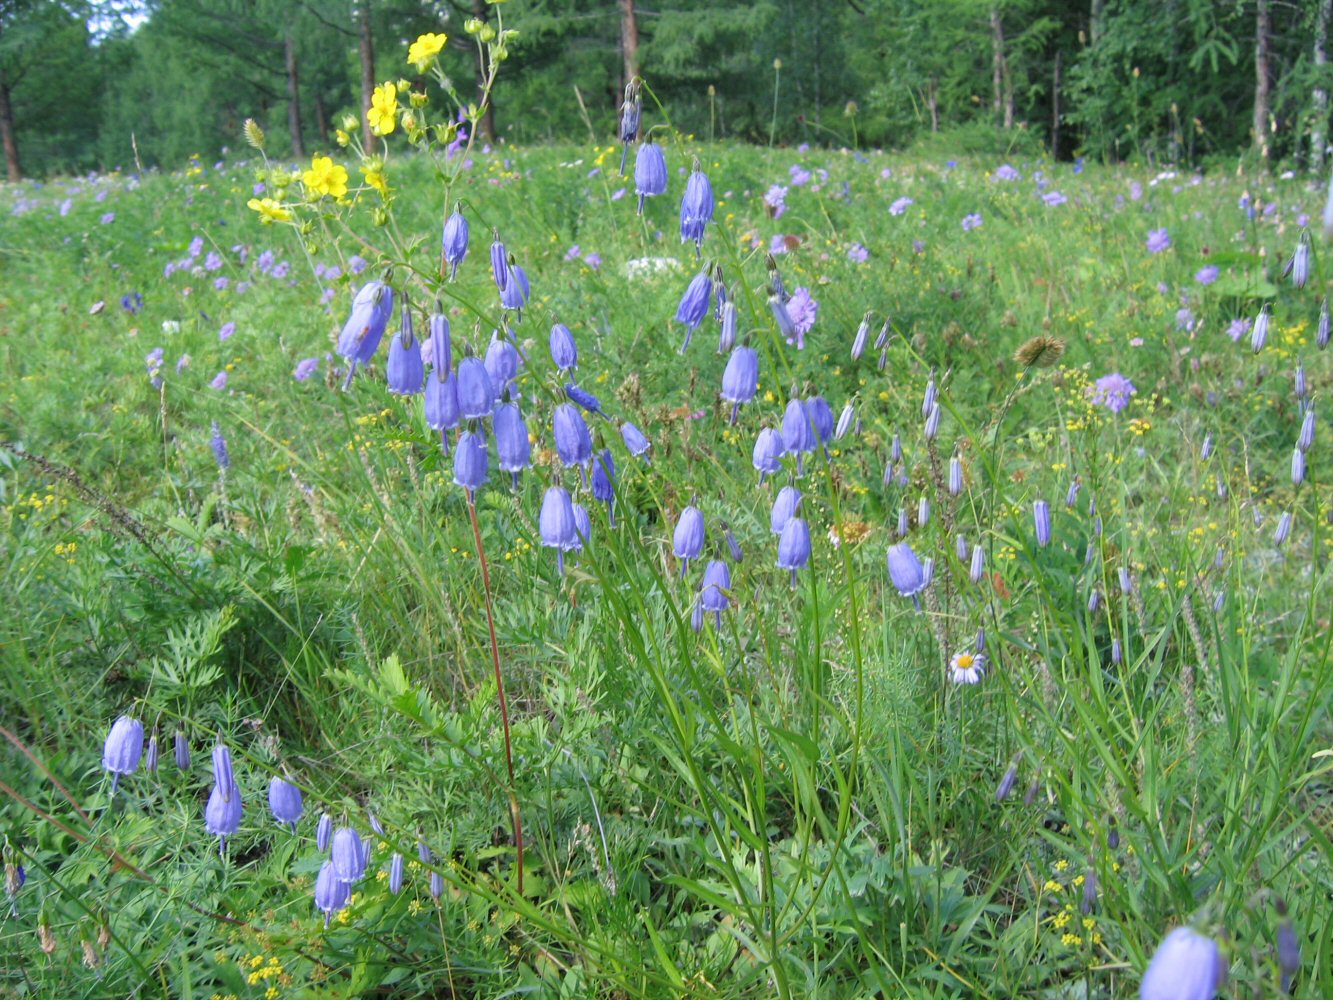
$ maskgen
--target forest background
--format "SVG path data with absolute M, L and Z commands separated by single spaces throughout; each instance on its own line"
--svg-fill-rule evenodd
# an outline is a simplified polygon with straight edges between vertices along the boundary
M 1328 147 L 1328 30 L 1333 0 L 815 0 L 506 0 L 505 20 L 520 31 L 484 122 L 485 139 L 527 144 L 609 134 L 626 79 L 641 73 L 678 128 L 697 136 L 764 143 L 899 148 L 940 133 L 952 154 L 1020 149 L 1056 157 L 1205 165 L 1242 154 L 1312 172 L 1322 171 Z M 183 165 L 192 157 L 214 158 L 240 142 L 241 123 L 254 116 L 270 136 L 270 149 L 299 159 L 331 145 L 342 117 L 362 112 L 377 80 L 412 73 L 399 57 L 408 41 L 427 30 L 450 35 L 444 66 L 462 94 L 478 77 L 477 50 L 462 24 L 493 13 L 481 0 L 0 0 L 0 132 L 9 179 L 86 171 Z

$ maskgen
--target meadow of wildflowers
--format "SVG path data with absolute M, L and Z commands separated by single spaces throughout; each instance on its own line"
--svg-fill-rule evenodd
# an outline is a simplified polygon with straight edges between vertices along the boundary
M 1333 381 L 1323 244 L 1306 230 L 1325 208 L 1322 188 L 1285 175 L 1159 173 L 1038 161 L 949 160 L 841 149 L 763 150 L 698 143 L 637 85 L 601 144 L 529 149 L 480 145 L 438 70 L 427 88 L 379 87 L 370 115 L 384 147 L 362 151 L 354 136 L 300 164 L 269 162 L 258 129 L 227 160 L 168 175 L 95 175 L 0 191 L 4 611 L 0 619 L 0 824 L 5 864 L 0 991 L 17 996 L 918 996 L 1329 995 L 1333 990 L 1333 833 L 1329 437 L 1320 427 Z M 402 57 L 424 72 L 444 43 L 423 35 Z M 496 70 L 504 31 L 477 41 Z

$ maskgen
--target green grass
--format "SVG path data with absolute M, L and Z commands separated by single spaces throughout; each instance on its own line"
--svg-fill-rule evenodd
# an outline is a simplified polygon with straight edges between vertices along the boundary
M 1302 291 L 1276 277 L 1321 196 L 1294 180 L 1151 178 L 1136 171 L 1016 161 L 1023 181 L 994 181 L 991 161 L 669 144 L 670 189 L 637 219 L 611 147 L 480 151 L 452 189 L 472 223 L 472 247 L 454 285 L 432 283 L 444 194 L 429 159 L 395 154 L 393 224 L 375 227 L 369 202 L 312 220 L 304 240 L 247 212 L 256 163 L 6 190 L 0 210 L 0 445 L 5 601 L 0 614 L 0 719 L 14 737 L 0 753 L 2 835 L 28 878 L 0 926 L 4 995 L 341 996 L 1128 996 L 1165 931 L 1186 920 L 1220 940 L 1232 966 L 1228 996 L 1278 992 L 1276 898 L 1284 899 L 1303 949 L 1297 995 L 1333 990 L 1329 775 L 1329 478 L 1328 428 L 1318 427 L 1305 485 L 1292 487 L 1288 465 L 1301 418 L 1290 375 L 1300 361 L 1320 410 L 1333 370 L 1313 343 L 1325 269 Z M 499 319 L 486 254 L 492 225 L 531 277 L 534 296 L 515 331 L 528 361 L 518 382 L 537 460 L 513 493 L 497 467 L 475 501 L 510 714 L 515 781 L 510 797 L 481 570 L 465 497 L 417 401 L 388 394 L 380 356 L 346 393 L 327 358 L 350 303 L 347 259 L 359 251 L 424 307 L 438 293 L 452 315 L 454 354 L 484 349 Z M 761 368 L 759 395 L 729 428 L 711 317 L 682 356 L 675 307 L 697 264 L 674 237 L 682 168 L 696 153 L 719 202 L 703 253 L 721 266 Z M 854 402 L 861 428 L 810 459 L 801 486 L 814 552 L 794 591 L 776 561 L 768 508 L 793 469 L 758 487 L 750 452 L 759 428 L 778 425 L 791 394 Z M 617 464 L 615 524 L 551 449 L 550 410 L 564 396 L 545 343 L 556 319 L 575 331 L 579 384 L 653 439 L 650 462 L 628 456 L 612 423 L 589 421 Z M 367 832 L 369 811 L 383 822 L 366 879 L 327 931 L 313 905 L 315 819 L 325 810 Z M 677 513 L 693 499 L 707 518 L 707 558 L 728 558 L 722 521 L 744 549 L 720 625 L 690 626 L 702 565 L 682 574 L 670 546 Z M 769 311 L 762 249 L 780 231 L 802 241 L 776 260 L 787 288 L 809 287 L 820 308 L 804 352 L 782 344 Z M 556 481 L 589 506 L 594 537 L 561 577 L 537 530 L 541 493 Z M 202 827 L 210 744 L 231 745 L 246 811 L 224 859 Z M 124 778 L 114 796 L 99 767 L 101 739 L 122 711 L 161 734 L 162 768 Z M 901 508 L 910 512 L 910 544 L 936 567 L 920 613 L 891 586 L 884 564 Z M 268 777 L 287 769 L 306 794 L 306 817 L 291 835 L 266 813 Z M 395 897 L 383 875 L 394 849 L 413 859 L 423 838 L 446 887 L 437 905 L 418 861 Z M 976 687 L 950 684 L 946 664 L 986 628 L 989 672 Z M 795 162 L 829 173 L 788 191 L 786 215 L 768 220 L 760 198 Z M 1122 414 L 1090 403 L 1089 383 L 1118 370 L 1138 386 Z M 1271 300 L 1274 327 L 1258 356 L 1224 330 Z M 1022 369 L 1012 354 L 1042 332 L 1067 344 L 1058 367 Z M 162 275 L 197 235 L 224 261 L 217 273 Z M 848 353 L 865 312 L 892 324 L 886 352 Z M 933 446 L 922 440 L 922 394 L 933 371 L 943 413 Z M 679 269 L 631 281 L 624 262 L 649 255 L 677 259 Z M 979 586 L 954 553 L 957 534 L 987 551 Z M 311 261 L 343 268 L 326 313 Z M 175 730 L 189 734 L 195 767 L 180 774 L 169 759 Z M 901 435 L 906 483 L 883 484 L 893 434 Z M 1052 544 L 1036 545 L 1031 502 L 1053 509 Z M 288 279 L 253 271 L 265 248 L 291 263 Z M 226 436 L 231 468 L 221 475 L 209 445 L 213 420 Z M 1069 202 L 1047 207 L 1031 183 L 1038 169 Z M 1241 192 L 1279 208 L 1250 222 L 1236 206 Z M 520 894 L 510 801 L 521 814 L 525 864 Z M 966 473 L 960 496 L 941 489 L 955 453 Z M 163 346 L 162 388 L 150 386 L 144 356 Z M 1143 245 L 1162 226 L 1174 245 L 1157 255 Z M 1285 545 L 1272 541 L 1282 511 L 1295 516 Z M 1211 260 L 1224 274 L 1207 287 L 1192 276 Z M 315 378 L 294 381 L 295 364 L 320 357 Z M 1098 889 L 1090 914 L 1079 911 L 1089 872 Z M 995 790 L 1012 762 L 1014 791 L 998 803 Z M 138 289 L 145 306 L 131 315 L 118 299 Z M 1177 328 L 1183 294 L 1198 330 Z

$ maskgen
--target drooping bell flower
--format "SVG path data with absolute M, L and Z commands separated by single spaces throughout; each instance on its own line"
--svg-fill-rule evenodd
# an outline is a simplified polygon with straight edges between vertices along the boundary
M 891 331 L 891 318 L 886 318 L 883 324 L 874 344 L 876 350 L 884 349 Z
M 620 429 L 623 443 L 632 456 L 639 457 L 645 455 L 651 447 L 651 443 L 635 424 L 627 421 L 622 423 Z
M 393 302 L 393 292 L 391 287 L 380 281 L 369 281 L 359 290 L 354 298 L 351 313 L 342 330 L 337 345 L 337 353 L 349 363 L 349 369 L 344 388 L 349 386 L 358 364 L 367 364 L 374 355 L 382 339 L 392 312 Z
M 391 342 L 386 368 L 386 379 L 390 393 L 402 395 L 414 395 L 421 392 L 423 387 L 424 368 L 420 341 L 415 337 L 409 304 L 405 296 L 401 311 L 401 327 Z
M 640 146 L 636 155 L 635 176 L 635 185 L 638 196 L 638 214 L 643 215 L 645 198 L 665 193 L 668 181 L 665 160 L 660 146 L 652 141 L 646 141 Z
M 332 860 L 326 860 L 321 867 L 317 877 L 314 893 L 315 906 L 325 914 L 325 928 L 329 926 L 332 914 L 341 910 L 348 904 L 351 894 L 350 885 L 338 879 Z
M 766 253 L 765 260 L 771 295 L 777 297 L 784 306 L 792 298 L 786 291 L 784 282 L 774 257 L 772 253 Z
M 557 370 L 562 372 L 577 367 L 577 347 L 572 333 L 568 327 L 560 323 L 555 323 L 552 327 L 549 340 L 550 353 Z
M 156 728 L 150 737 L 148 741 L 144 762 L 145 769 L 150 773 L 156 773 L 158 768 L 159 754 L 159 740 Z
M 527 426 L 518 406 L 512 403 L 505 403 L 496 408 L 493 418 L 493 429 L 496 445 L 499 467 L 511 473 L 513 488 L 518 489 L 519 474 L 530 465 L 531 448 Z
M 510 275 L 505 287 L 500 293 L 501 307 L 515 312 L 515 322 L 521 322 L 522 310 L 529 300 L 530 294 L 530 286 L 525 272 L 522 267 L 515 263 L 511 254 L 509 265 Z
M 851 352 L 851 357 L 853 361 L 859 360 L 863 353 L 867 344 L 869 334 L 871 313 L 867 312 L 864 317 L 855 334 Z
M 787 521 L 780 536 L 778 550 L 777 567 L 790 570 L 791 586 L 795 590 L 798 570 L 806 565 L 809 559 L 811 550 L 811 540 L 808 524 L 803 518 L 791 517 Z
M 494 281 L 499 292 L 504 293 L 509 280 L 508 256 L 505 246 L 500 240 L 497 230 L 493 230 L 493 242 L 490 248 L 490 259 Z
M 448 431 L 459 425 L 461 418 L 457 379 L 453 372 L 444 370 L 442 375 L 438 369 L 430 374 L 425 380 L 424 409 L 425 417 L 428 427 L 441 432 L 442 447 L 445 455 L 450 453 Z
M 388 881 L 388 886 L 391 893 L 396 895 L 401 891 L 404 874 L 404 859 L 402 854 L 395 852 L 391 858 Z
M 642 98 L 639 81 L 632 78 L 626 86 L 624 100 L 622 104 L 619 135 L 623 145 L 620 175 L 624 176 L 629 144 L 637 138 L 640 126 L 642 109 Z
M 758 358 L 754 348 L 744 345 L 735 348 L 729 358 L 722 379 L 721 399 L 733 403 L 730 419 L 732 425 L 736 424 L 739 406 L 752 400 L 757 390 L 758 380 Z M 728 307 L 734 308 L 733 303 L 728 303 Z
M 1330 311 L 1327 298 L 1322 299 L 1317 325 L 1316 344 L 1319 350 L 1324 350 L 1329 345 L 1333 321 L 1330 316 Z
M 587 412 L 608 419 L 601 408 L 600 400 L 594 395 L 582 389 L 573 383 L 566 383 L 564 387 L 566 393 L 570 400 Z
M 185 771 L 190 768 L 191 760 L 188 739 L 183 731 L 178 729 L 174 737 L 174 759 L 178 770 Z
M 454 458 L 454 483 L 466 489 L 469 502 L 473 502 L 475 491 L 487 480 L 487 471 L 488 457 L 485 438 L 479 432 L 467 431 L 459 438 Z
M 781 535 L 787 523 L 796 513 L 802 500 L 802 494 L 798 488 L 790 485 L 784 487 L 779 491 L 772 508 L 770 518 L 770 531 L 776 535 Z
M 278 823 L 287 824 L 294 833 L 296 824 L 303 814 L 303 800 L 301 791 L 297 786 L 276 775 L 271 778 L 268 795 L 271 812 Z
M 1036 500 L 1033 505 L 1035 535 L 1038 546 L 1043 547 L 1049 545 L 1051 534 L 1051 517 L 1049 505 L 1046 500 Z
M 1252 352 L 1256 354 L 1260 352 L 1266 343 L 1270 319 L 1267 303 L 1262 308 L 1251 329 L 1251 342 Z
M 729 524 L 725 521 L 721 523 L 724 533 L 724 538 L 733 561 L 740 564 L 743 560 L 743 552 L 737 539 Z
M 581 503 L 573 503 L 572 507 L 575 529 L 575 541 L 574 551 L 581 552 L 584 546 L 590 542 L 592 529 L 590 516 L 586 508 Z
M 901 538 L 906 537 L 909 531 L 909 519 L 908 514 L 905 508 L 899 508 L 896 529 L 897 537 Z
M 731 578 L 728 564 L 721 560 L 711 560 L 705 569 L 701 586 L 699 604 L 704 612 L 714 612 L 716 627 L 721 628 L 721 612 L 729 607 L 729 592 L 731 588 Z
M 1297 447 L 1306 452 L 1313 446 L 1315 431 L 1315 411 L 1313 407 L 1305 411 L 1298 436 Z
M 779 334 L 787 344 L 794 344 L 797 340 L 797 332 L 793 321 L 781 296 L 775 293 L 768 296 L 768 305 L 775 321 Z
M 219 743 L 213 748 L 212 755 L 214 778 L 215 784 L 227 801 L 238 794 L 231 757 L 229 750 L 224 744 Z
M 937 437 L 939 427 L 941 411 L 938 402 L 932 404 L 926 419 L 923 431 L 923 435 L 927 441 L 932 441 Z
M 137 769 L 143 752 L 144 734 L 142 723 L 136 719 L 123 715 L 115 720 L 105 740 L 103 758 L 103 768 L 113 774 L 111 791 L 114 794 L 120 775 L 134 773 Z
M 460 411 L 463 418 L 468 420 L 485 418 L 491 414 L 496 398 L 495 388 L 483 360 L 474 356 L 463 358 L 459 363 L 457 379 L 457 392 Z
M 564 553 L 578 547 L 578 542 L 573 505 L 568 491 L 559 486 L 551 486 L 545 492 L 539 516 L 539 528 L 542 546 L 556 549 L 558 570 L 563 575 Z
M 452 352 L 450 324 L 437 301 L 436 312 L 430 316 L 428 321 L 429 333 L 428 343 L 423 347 L 423 359 L 428 353 L 430 366 L 437 372 L 446 372 L 452 368 Z
M 553 416 L 553 434 L 556 450 L 564 467 L 580 466 L 583 470 L 586 482 L 586 470 L 592 455 L 592 446 L 591 437 L 585 422 L 577 407 L 570 402 L 556 405 Z
M 211 792 L 205 811 L 205 828 L 208 833 L 219 837 L 219 856 L 224 854 L 226 837 L 235 833 L 239 827 L 243 809 L 241 797 L 238 790 L 233 787 L 230 795 L 225 794 L 221 784 L 215 784 Z
M 334 832 L 331 845 L 331 857 L 335 876 L 341 883 L 350 884 L 359 881 L 364 874 L 368 855 L 364 844 L 357 831 L 351 827 L 341 827 Z
M 496 399 L 503 399 L 506 389 L 518 373 L 520 359 L 517 349 L 507 338 L 500 337 L 497 331 L 493 333 L 483 362 L 489 376 Z
M 442 249 L 443 261 L 449 265 L 449 280 L 453 282 L 459 265 L 465 257 L 468 251 L 469 233 L 468 223 L 461 212 L 461 203 L 456 203 L 453 211 L 444 224 L 442 236 Z
M 690 560 L 699 557 L 702 551 L 705 538 L 705 528 L 703 516 L 699 509 L 691 505 L 683 509 L 679 517 L 673 533 L 673 553 L 682 561 L 681 574 L 684 578 Z
M 700 256 L 702 243 L 706 227 L 713 217 L 714 201 L 711 186 L 706 175 L 701 170 L 697 159 L 687 182 L 680 209 L 680 228 L 681 242 L 694 241 L 696 248 L 696 257 Z
M 1308 281 L 1310 269 L 1311 246 L 1308 231 L 1303 231 L 1300 235 L 1295 251 L 1284 267 L 1282 273 L 1283 278 L 1290 275 L 1293 285 L 1298 289 L 1303 288 Z
M 323 812 L 317 824 L 316 841 L 318 851 L 322 853 L 329 848 L 333 830 L 332 819 L 329 813 Z
M 1171 931 L 1158 947 L 1141 981 L 1140 1000 L 1212 1000 L 1226 978 L 1227 966 L 1216 942 L 1188 927 L 1182 926 Z
M 819 441 L 815 430 L 812 425 L 810 412 L 800 399 L 791 399 L 785 411 L 782 428 L 782 439 L 785 452 L 797 454 L 797 476 L 803 475 L 803 458 L 805 453 L 813 452 Z
M 984 576 L 985 558 L 985 549 L 979 544 L 972 549 L 969 570 L 969 575 L 972 583 L 976 584 L 980 583 Z M 1092 595 L 1096 596 L 1097 592 L 1095 590 Z
M 686 336 L 680 350 L 682 354 L 688 346 L 693 333 L 708 314 L 712 288 L 710 268 L 705 268 L 692 279 L 679 303 L 675 319 L 686 326 Z
M 759 433 L 752 453 L 752 464 L 759 473 L 761 485 L 766 475 L 775 474 L 781 470 L 781 458 L 787 451 L 782 433 L 776 429 L 764 428 Z
M 851 428 L 855 417 L 855 408 L 853 403 L 849 401 L 845 406 L 839 417 L 833 432 L 833 438 L 840 441 L 848 432 Z
M 909 545 L 904 542 L 890 546 L 887 555 L 887 565 L 892 583 L 902 596 L 911 598 L 919 611 L 919 600 L 916 595 L 926 586 L 926 577 L 924 567 Z
M 822 396 L 817 395 L 806 399 L 805 405 L 820 444 L 826 447 L 833 436 L 835 424 L 830 405 Z
M 921 411 L 923 419 L 928 417 L 937 400 L 937 390 L 936 383 L 933 373 L 929 378 L 925 389 Z
M 719 308 L 719 339 L 718 354 L 724 354 L 731 350 L 736 340 L 738 317 L 737 307 L 733 301 L 724 301 Z
M 918 527 L 925 527 L 929 522 L 931 511 L 931 507 L 928 497 L 924 496 L 919 497 L 917 516 L 917 521 Z
M 615 466 L 612 454 L 609 449 L 604 449 L 594 457 L 591 485 L 594 498 L 607 505 L 609 525 L 614 528 L 614 508 L 615 494 L 614 490 Z

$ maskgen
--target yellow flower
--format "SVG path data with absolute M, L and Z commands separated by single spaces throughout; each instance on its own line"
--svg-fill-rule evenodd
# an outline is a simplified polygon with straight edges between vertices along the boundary
M 249 208 L 259 213 L 261 223 L 268 224 L 287 221 L 291 219 L 291 213 L 279 202 L 271 198 L 251 198 L 248 203 Z
M 362 165 L 360 169 L 364 176 L 367 184 L 375 189 L 384 197 L 388 197 L 389 189 L 382 169 L 378 167 Z
M 312 158 L 312 167 L 302 173 L 302 182 L 310 193 L 319 196 L 330 195 L 336 198 L 346 196 L 348 175 L 346 169 L 340 165 L 335 165 L 330 157 L 317 155 Z
M 421 35 L 410 45 L 407 59 L 419 72 L 423 72 L 443 48 L 447 40 L 447 35 L 440 33 L 427 33 Z
M 375 135 L 387 135 L 392 133 L 396 128 L 397 96 L 397 86 L 391 82 L 387 82 L 375 88 L 372 97 L 372 106 L 366 116 Z

